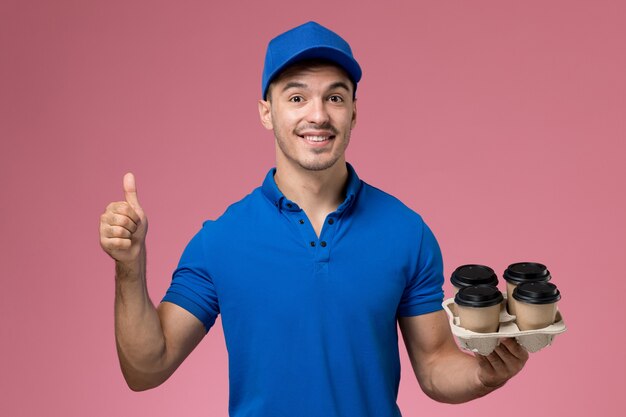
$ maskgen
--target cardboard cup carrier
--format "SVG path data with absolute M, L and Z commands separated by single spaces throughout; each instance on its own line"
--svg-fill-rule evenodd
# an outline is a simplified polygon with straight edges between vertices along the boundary
M 536 352 L 550 345 L 556 335 L 565 332 L 566 326 L 556 304 L 561 295 L 555 285 L 538 279 L 516 284 L 511 292 L 504 297 L 494 285 L 479 285 L 460 288 L 451 279 L 457 290 L 455 297 L 447 299 L 442 304 L 448 316 L 452 332 L 459 342 L 461 348 L 486 356 L 493 351 L 501 338 L 513 338 L 529 352 Z M 515 265 L 530 264 L 531 272 L 542 268 L 547 271 L 542 264 L 521 263 L 510 265 L 515 272 Z M 510 300 L 515 299 L 518 316 L 510 314 L 506 307 L 511 305 Z

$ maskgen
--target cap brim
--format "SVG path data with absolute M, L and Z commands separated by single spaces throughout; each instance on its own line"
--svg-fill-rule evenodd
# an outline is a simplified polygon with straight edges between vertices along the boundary
M 344 69 L 355 85 L 360 81 L 362 75 L 362 71 L 356 60 L 348 55 L 342 50 L 326 46 L 318 46 L 309 48 L 294 55 L 288 59 L 280 66 L 275 69 L 272 73 L 268 75 L 268 79 L 264 87 L 263 98 L 266 98 L 268 88 L 272 81 L 283 71 L 288 67 L 300 61 L 312 59 L 323 59 L 333 62 Z

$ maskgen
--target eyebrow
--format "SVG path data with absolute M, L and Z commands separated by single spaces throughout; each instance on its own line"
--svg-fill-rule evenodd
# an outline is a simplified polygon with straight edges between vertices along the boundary
M 292 88 L 308 88 L 308 85 L 304 83 L 296 81 L 293 81 L 286 83 L 282 90 L 283 92 L 288 90 Z M 342 81 L 338 81 L 333 83 L 329 86 L 328 90 L 333 90 L 338 88 L 342 88 L 349 92 L 350 90 L 349 86 L 344 82 Z
M 307 88 L 307 85 L 301 82 L 291 81 L 293 82 L 289 82 L 286 84 L 285 85 L 282 90 L 283 92 L 289 89 L 294 88 Z
M 337 88 L 342 88 L 346 90 L 348 93 L 350 90 L 350 89 L 347 84 L 341 81 L 340 81 L 333 83 L 329 88 L 329 90 L 333 90 Z

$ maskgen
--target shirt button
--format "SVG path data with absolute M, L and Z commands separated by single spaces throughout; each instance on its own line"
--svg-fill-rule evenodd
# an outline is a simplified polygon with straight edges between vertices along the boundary
M 300 224 L 304 224 L 305 223 L 303 219 L 300 219 L 299 222 Z
M 334 221 L 331 217 L 328 221 L 328 224 L 332 225 L 334 222 Z
M 310 242 L 311 247 L 315 247 L 315 242 L 313 241 Z
M 322 247 L 326 247 L 327 245 L 328 244 L 324 241 L 320 242 L 320 244 Z

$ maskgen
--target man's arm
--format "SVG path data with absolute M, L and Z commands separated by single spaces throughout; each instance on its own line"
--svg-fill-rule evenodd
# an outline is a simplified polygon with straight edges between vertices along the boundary
M 202 339 L 206 333 L 203 324 L 194 316 L 183 309 L 171 303 L 162 303 L 156 310 L 149 297 L 146 284 L 146 253 L 145 238 L 147 231 L 147 218 L 138 201 L 133 174 L 127 174 L 124 178 L 125 201 L 112 203 L 107 208 L 100 221 L 100 243 L 105 252 L 115 260 L 115 332 L 118 355 L 122 371 L 128 385 L 133 390 L 138 391 L 153 388 L 164 382 L 176 369 Z
M 489 356 L 474 356 L 461 352 L 454 340 L 444 310 L 431 313 L 412 317 L 399 317 L 398 320 L 414 371 L 420 386 L 427 395 L 437 401 L 449 403 L 462 403 L 485 395 L 500 387 L 521 370 L 528 358 L 528 353 L 513 339 L 504 339 Z

